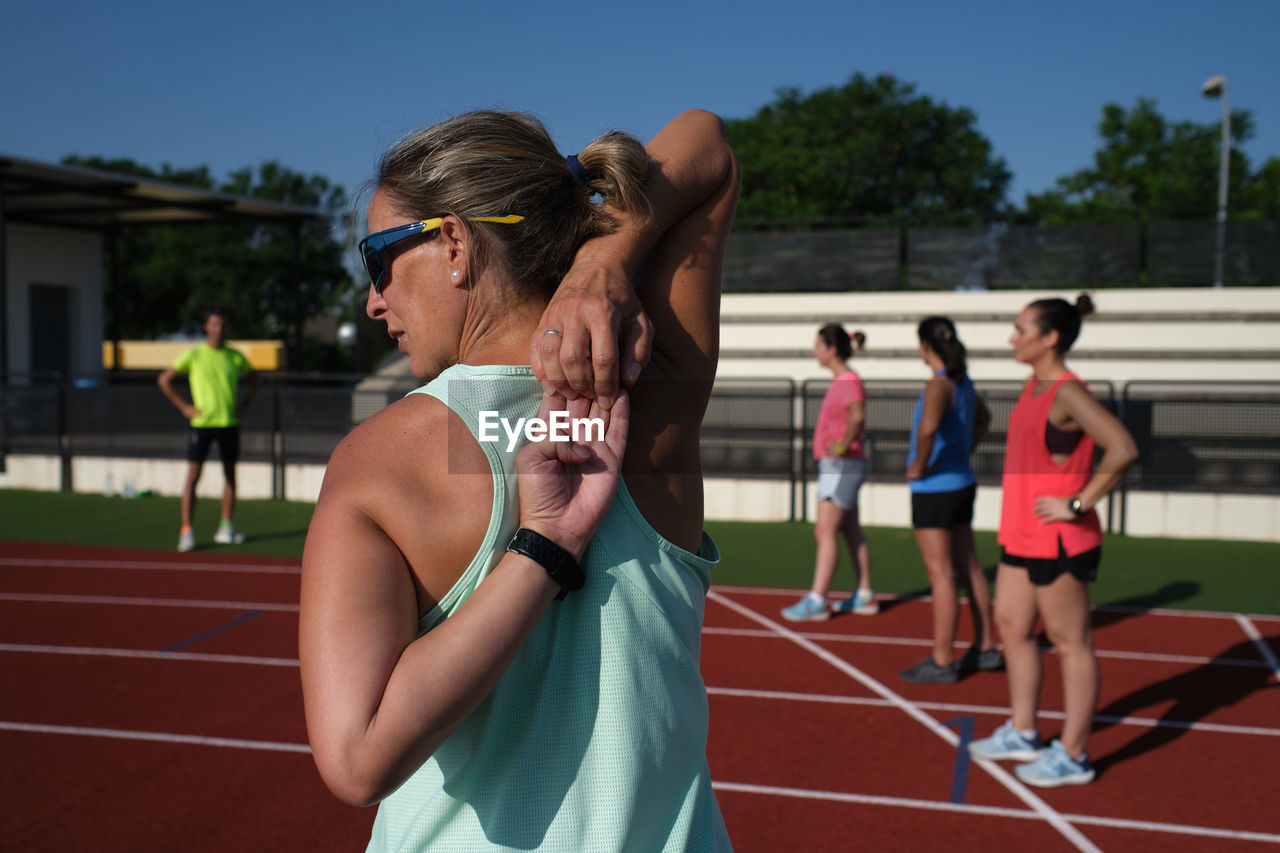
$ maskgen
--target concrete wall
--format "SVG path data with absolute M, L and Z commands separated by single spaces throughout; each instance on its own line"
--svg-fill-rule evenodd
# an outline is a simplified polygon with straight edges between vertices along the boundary
M 1125 533 L 1135 536 L 1193 539 L 1246 540 L 1280 542 L 1280 499 L 1273 496 L 1175 492 L 1130 491 L 1125 499 Z M 706 517 L 715 520 L 769 521 L 786 520 L 791 503 L 791 488 L 786 482 L 710 479 L 706 482 Z M 910 495 L 906 484 L 867 483 L 860 496 L 860 521 L 871 526 L 910 527 Z M 997 531 L 1002 491 L 998 486 L 979 486 L 975 506 L 974 529 Z M 1120 495 L 1115 495 L 1100 502 L 1097 508 L 1105 529 L 1109 511 L 1118 531 L 1121 517 Z M 816 487 L 812 482 L 805 485 L 806 521 L 815 521 Z
M 1027 368 L 1011 359 L 1007 342 L 1015 315 L 1032 300 L 1050 297 L 1076 298 L 1073 292 L 1029 291 L 872 293 L 775 295 L 729 294 L 722 299 L 720 377 L 830 378 L 810 355 L 817 328 L 831 320 L 867 333 L 867 351 L 855 356 L 852 364 L 865 379 L 919 380 L 927 374 L 917 354 L 916 323 L 925 316 L 939 313 L 954 318 L 960 338 L 971 352 L 970 373 L 977 380 L 1025 379 Z M 1070 366 L 1086 379 L 1109 380 L 1118 386 L 1133 380 L 1280 381 L 1280 288 L 1154 288 L 1093 291 L 1097 313 L 1087 318 L 1069 357 Z
M 1280 499 L 1272 496 L 1132 491 L 1127 495 L 1126 530 L 1129 535 L 1176 538 L 1280 541 Z M 706 517 L 711 520 L 782 521 L 791 517 L 793 489 L 786 481 L 747 479 L 707 478 L 705 496 Z M 116 495 L 130 482 L 138 490 L 149 489 L 160 495 L 177 496 L 185 481 L 186 463 L 182 461 L 84 457 L 73 460 L 73 489 L 87 493 L 102 492 L 108 473 Z M 910 494 L 905 484 L 867 483 L 860 496 L 861 521 L 871 526 L 910 527 Z M 60 483 L 60 463 L 56 456 L 9 455 L 6 473 L 0 474 L 0 487 L 56 491 Z M 288 465 L 285 472 L 286 500 L 313 502 L 318 496 L 325 471 L 322 465 Z M 262 499 L 271 498 L 271 470 L 267 463 L 241 463 L 237 468 L 239 498 Z M 975 505 L 974 529 L 997 530 L 1002 490 L 994 487 L 980 487 Z M 218 499 L 223 486 L 222 470 L 216 460 L 207 461 L 197 492 L 199 498 Z M 806 521 L 815 521 L 815 484 L 811 482 L 795 489 L 795 507 L 806 506 Z M 1097 507 L 1105 527 L 1110 499 L 1104 499 Z M 1118 495 L 1113 517 L 1118 530 L 1120 511 Z
M 8 369 L 15 374 L 31 370 L 30 311 L 30 289 L 33 284 L 65 287 L 71 290 L 72 333 L 71 338 L 71 361 L 73 372 L 79 375 L 98 375 L 101 371 L 101 345 L 104 325 L 103 300 L 102 239 L 98 233 L 9 223 L 6 232 L 7 323 Z

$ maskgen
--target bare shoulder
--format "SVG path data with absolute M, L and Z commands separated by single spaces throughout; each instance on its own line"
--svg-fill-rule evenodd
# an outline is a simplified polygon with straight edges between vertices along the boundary
M 935 394 L 949 394 L 953 386 L 951 380 L 945 376 L 935 376 L 930 377 L 926 385 L 926 391 Z
M 308 551 L 316 555 L 314 562 L 323 562 L 324 553 L 347 553 L 346 538 L 381 539 L 384 551 L 399 553 L 402 565 L 412 575 L 418 596 L 419 613 L 429 609 L 454 584 L 479 549 L 491 515 L 493 490 L 487 459 L 461 419 L 436 398 L 415 393 L 388 406 L 350 432 L 331 455 L 308 537 Z
M 1065 407 L 1068 412 L 1073 412 L 1083 407 L 1101 406 L 1092 394 L 1078 379 L 1066 379 L 1059 388 L 1054 403 Z

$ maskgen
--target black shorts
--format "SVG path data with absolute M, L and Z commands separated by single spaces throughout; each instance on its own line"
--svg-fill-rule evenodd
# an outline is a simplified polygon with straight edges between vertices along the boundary
M 208 454 L 211 445 L 216 443 L 219 449 L 219 455 L 225 471 L 231 471 L 238 460 L 239 452 L 239 427 L 225 427 L 221 428 L 190 428 L 187 458 L 189 462 L 203 464 Z
M 1030 558 L 1009 554 L 1002 546 L 1001 551 L 1000 562 L 1010 566 L 1025 569 L 1031 582 L 1037 586 L 1048 586 L 1064 573 L 1068 573 L 1083 583 L 1090 583 L 1096 580 L 1101 556 L 1101 546 L 1070 557 L 1066 555 L 1064 548 L 1059 538 L 1059 556 L 1055 558 Z
M 973 515 L 973 509 L 976 493 L 976 484 L 955 491 L 926 493 L 922 492 L 911 492 L 913 526 L 918 529 L 949 528 L 971 525 Z

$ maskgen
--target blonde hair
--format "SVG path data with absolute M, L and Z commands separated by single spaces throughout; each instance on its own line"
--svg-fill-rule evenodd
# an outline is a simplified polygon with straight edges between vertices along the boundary
M 567 272 L 580 245 L 589 238 L 610 233 L 619 226 L 610 211 L 645 214 L 649 211 L 644 191 L 649 162 L 642 144 L 631 135 L 611 130 L 585 147 L 577 156 L 586 174 L 586 187 L 577 180 L 540 121 L 528 114 L 500 111 L 477 111 L 456 116 L 408 136 L 387 152 L 381 160 L 375 181 L 398 213 L 421 220 L 450 214 L 460 217 L 520 214 L 524 220 L 514 225 L 465 222 L 476 243 L 471 263 L 476 275 L 494 263 L 524 294 L 548 300 Z

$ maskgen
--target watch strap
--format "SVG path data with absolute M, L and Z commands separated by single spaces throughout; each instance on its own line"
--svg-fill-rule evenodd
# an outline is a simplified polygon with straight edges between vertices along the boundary
M 562 589 L 555 600 L 563 600 L 569 592 L 581 589 L 585 582 L 585 573 L 573 555 L 551 540 L 528 528 L 520 527 L 515 532 L 506 548 L 507 551 L 523 555 L 537 562 Z

